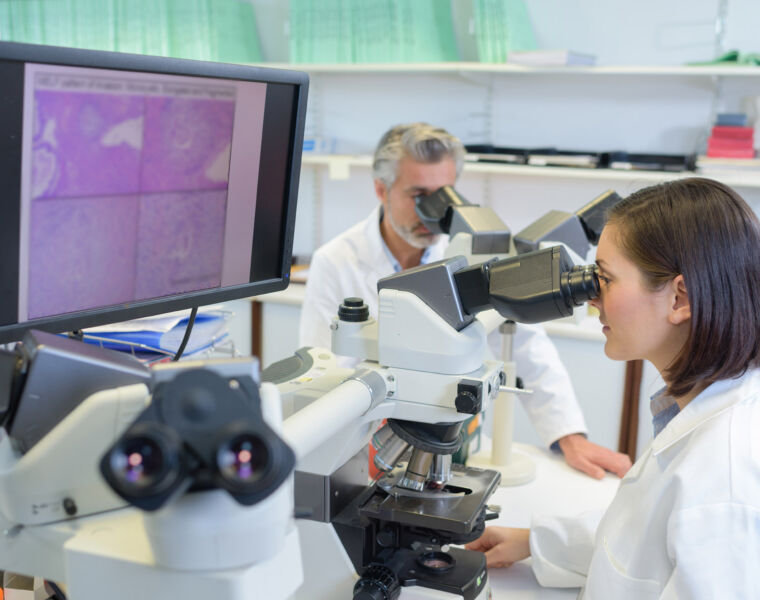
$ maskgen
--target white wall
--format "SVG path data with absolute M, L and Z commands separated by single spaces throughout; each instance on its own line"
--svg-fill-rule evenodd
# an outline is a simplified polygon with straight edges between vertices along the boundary
M 602 2 L 595 0 L 525 0 L 531 16 L 539 47 L 552 48 L 568 48 L 597 55 L 600 65 L 635 64 L 668 65 L 682 64 L 686 62 L 711 60 L 715 55 L 715 23 L 722 0 L 640 0 L 636 2 L 613 0 Z M 760 4 L 755 0 L 731 0 L 725 2 L 727 8 L 725 34 L 726 48 L 757 53 L 757 29 L 760 22 Z

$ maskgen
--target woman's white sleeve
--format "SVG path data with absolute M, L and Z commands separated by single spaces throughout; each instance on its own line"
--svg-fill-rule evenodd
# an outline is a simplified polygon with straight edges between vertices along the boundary
M 546 587 L 580 587 L 584 585 L 593 552 L 595 533 L 604 511 L 589 511 L 578 516 L 570 517 L 534 517 L 530 529 L 530 545 L 533 571 L 539 583 Z

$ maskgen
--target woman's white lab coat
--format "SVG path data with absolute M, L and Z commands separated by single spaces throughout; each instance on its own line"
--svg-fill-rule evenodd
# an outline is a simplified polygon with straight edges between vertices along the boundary
M 720 381 L 708 387 L 671 420 L 624 478 L 614 499 L 598 526 L 591 514 L 579 519 L 534 518 L 530 539 L 534 572 L 542 586 L 584 586 L 583 599 L 645 600 L 650 599 L 741 599 L 760 598 L 760 370 L 752 370 L 739 379 Z
M 299 345 L 330 348 L 331 344 L 330 324 L 342 299 L 352 296 L 363 297 L 372 317 L 377 318 L 378 310 L 377 283 L 380 278 L 393 274 L 394 268 L 384 249 L 379 227 L 379 205 L 368 218 L 342 233 L 318 249 L 312 257 L 301 314 Z M 547 446 L 561 437 L 573 433 L 586 433 L 587 429 L 568 374 L 558 355 L 557 350 L 540 325 L 517 325 L 513 349 L 518 373 L 523 379 L 526 388 L 534 389 L 534 395 L 521 400 L 538 434 Z M 449 239 L 445 238 L 429 249 L 428 262 L 442 259 Z

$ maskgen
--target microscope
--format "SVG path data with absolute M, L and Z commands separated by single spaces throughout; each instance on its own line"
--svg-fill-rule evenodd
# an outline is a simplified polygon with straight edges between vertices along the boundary
M 288 598 L 300 583 L 298 534 L 293 523 L 292 474 L 295 457 L 278 432 L 281 426 L 280 398 L 274 385 L 259 385 L 256 359 L 211 359 L 162 364 L 149 369 L 132 356 L 32 329 L 14 351 L 0 352 L 0 379 L 4 402 L 0 444 L 0 565 L 9 571 L 33 575 L 66 585 L 68 597 L 84 600 L 173 597 L 242 599 L 251 597 Z
M 470 257 L 459 255 L 387 277 L 379 282 L 379 319 L 370 319 L 367 307 L 360 298 L 345 298 L 332 322 L 332 352 L 363 359 L 355 370 L 338 368 L 333 354 L 322 348 L 300 348 L 295 355 L 265 369 L 262 378 L 279 386 L 285 417 L 282 434 L 296 452 L 295 501 L 303 554 L 304 584 L 295 597 L 305 599 L 352 598 L 364 600 L 459 598 L 478 600 L 490 597 L 484 555 L 457 547 L 481 536 L 486 521 L 496 517 L 487 502 L 500 483 L 500 474 L 493 470 L 452 464 L 452 455 L 461 447 L 463 423 L 489 406 L 501 391 L 510 390 L 501 361 L 486 360 L 486 336 L 491 328 L 507 319 L 524 323 L 536 323 L 572 315 L 573 308 L 599 295 L 594 265 L 576 267 L 566 246 L 541 247 L 541 243 L 560 229 L 583 233 L 585 242 L 597 240 L 605 219 L 592 220 L 620 199 L 613 192 L 597 199 L 577 214 L 557 213 L 514 239 L 504 225 L 463 200 L 452 188 L 443 188 L 429 197 L 418 198 L 418 211 L 429 229 L 447 233 Z M 381 473 L 369 484 L 367 447 L 370 440 L 377 451 L 373 462 Z M 507 256 L 481 261 L 476 258 L 492 254 Z M 514 248 L 518 238 L 525 252 L 517 254 Z
M 567 316 L 579 305 L 599 294 L 594 266 L 574 266 L 564 248 L 556 246 L 514 257 L 471 266 L 464 257 L 455 257 L 390 276 L 379 282 L 379 320 L 371 319 L 362 300 L 346 298 L 332 324 L 334 353 L 364 358 L 355 371 L 335 369 L 334 355 L 322 349 L 300 349 L 296 355 L 266 369 L 261 377 L 278 385 L 285 402 L 284 437 L 295 450 L 298 459 L 295 479 L 296 509 L 305 518 L 298 522 L 304 553 L 305 582 L 297 597 L 315 599 L 349 597 L 360 599 L 431 598 L 487 599 L 489 592 L 484 555 L 454 547 L 480 537 L 486 520 L 495 516 L 487 508 L 488 499 L 498 486 L 500 475 L 494 471 L 451 464 L 451 455 L 460 447 L 462 422 L 485 409 L 504 385 L 502 362 L 484 360 L 487 329 L 476 315 L 494 308 L 502 317 L 532 323 Z M 368 487 L 366 447 L 370 436 L 378 451 L 374 462 L 384 473 Z M 388 423 L 372 436 L 382 418 Z

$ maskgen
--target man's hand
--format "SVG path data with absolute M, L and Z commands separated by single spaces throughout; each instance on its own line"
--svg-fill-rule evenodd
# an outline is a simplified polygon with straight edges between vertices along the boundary
M 630 468 L 632 464 L 630 459 L 627 455 L 616 452 L 588 441 L 582 434 L 571 434 L 559 439 L 558 443 L 568 465 L 596 479 L 604 478 L 605 470 L 611 472 L 622 478 Z
M 465 548 L 486 553 L 487 567 L 507 567 L 515 562 L 530 556 L 529 535 L 529 529 L 509 528 L 493 526 L 486 528 L 482 536 L 473 542 L 466 544 Z

